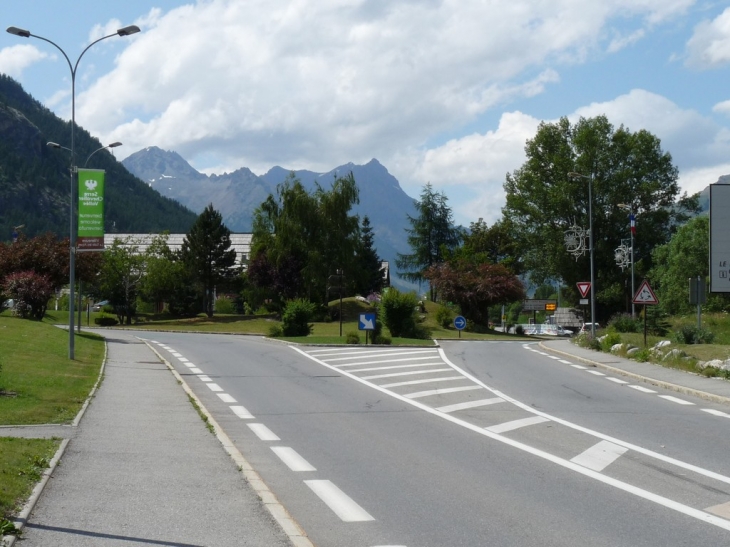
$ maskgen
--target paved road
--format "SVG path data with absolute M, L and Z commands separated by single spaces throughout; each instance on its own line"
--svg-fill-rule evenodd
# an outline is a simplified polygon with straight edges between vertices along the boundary
M 553 359 L 530 343 L 446 343 L 442 352 L 433 348 L 294 348 L 257 338 L 207 335 L 153 334 L 150 343 L 182 373 L 207 407 L 317 546 L 432 546 L 455 545 L 554 546 L 722 545 L 730 542 L 730 470 L 721 455 L 727 453 L 728 408 L 608 376 L 567 359 Z

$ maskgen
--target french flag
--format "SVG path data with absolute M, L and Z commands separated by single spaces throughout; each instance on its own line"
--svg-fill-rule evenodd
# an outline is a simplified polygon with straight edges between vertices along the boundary
M 635 235 L 636 233 L 636 222 L 634 214 L 633 213 L 629 215 L 630 223 L 630 229 L 632 234 Z

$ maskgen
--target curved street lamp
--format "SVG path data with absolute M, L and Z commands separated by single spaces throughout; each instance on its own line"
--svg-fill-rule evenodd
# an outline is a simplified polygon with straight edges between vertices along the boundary
M 631 270 L 631 284 L 632 290 L 631 294 L 632 318 L 635 318 L 635 303 L 633 302 L 635 294 L 634 279 L 634 244 L 635 220 L 633 206 L 629 204 L 618 204 L 619 208 L 629 211 L 630 227 L 631 249 L 630 248 Z
M 588 179 L 589 199 L 589 229 L 590 277 L 590 281 L 591 285 L 590 292 L 591 322 L 591 336 L 595 339 L 595 293 L 596 291 L 594 269 L 594 252 L 593 235 L 592 196 L 592 191 L 593 175 L 589 176 L 574 172 L 569 172 L 567 177 Z
M 127 36 L 140 32 L 139 26 L 131 25 L 117 30 L 116 33 L 104 36 L 90 43 L 81 53 L 74 64 L 73 64 L 64 50 L 54 42 L 44 37 L 33 34 L 27 30 L 12 26 L 7 28 L 8 33 L 25 38 L 33 37 L 49 43 L 61 52 L 68 64 L 71 73 L 72 91 L 71 132 L 71 164 L 70 169 L 71 173 L 70 198 L 70 232 L 69 295 L 69 346 L 68 351 L 69 359 L 74 360 L 74 296 L 75 274 L 75 252 L 76 238 L 74 222 L 75 218 L 75 176 L 76 172 L 75 157 L 75 80 L 78 66 L 82 57 L 92 46 L 105 39 L 115 36 Z

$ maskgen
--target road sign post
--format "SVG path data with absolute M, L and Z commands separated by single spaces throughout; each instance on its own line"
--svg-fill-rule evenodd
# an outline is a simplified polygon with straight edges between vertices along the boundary
M 659 301 L 648 282 L 645 278 L 634 296 L 633 301 L 634 304 L 644 304 L 644 345 L 647 346 L 647 305 L 657 305 Z
M 454 327 L 458 330 L 459 336 L 460 339 L 461 337 L 461 332 L 466 326 L 466 319 L 462 316 L 460 315 L 455 317 L 453 321 Z
M 358 330 L 364 330 L 366 334 L 365 344 L 367 345 L 368 339 L 368 335 L 369 331 L 374 331 L 376 328 L 376 322 L 377 318 L 375 313 L 359 313 Z

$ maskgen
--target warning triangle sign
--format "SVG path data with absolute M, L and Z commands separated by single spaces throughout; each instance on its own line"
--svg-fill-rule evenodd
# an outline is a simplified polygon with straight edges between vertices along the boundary
M 591 284 L 590 282 L 577 282 L 577 287 L 582 297 L 585 298 L 588 294 L 590 290 Z
M 640 286 L 633 299 L 633 303 L 640 304 L 645 304 L 654 305 L 659 303 L 657 298 L 650 286 L 647 280 L 644 280 Z

